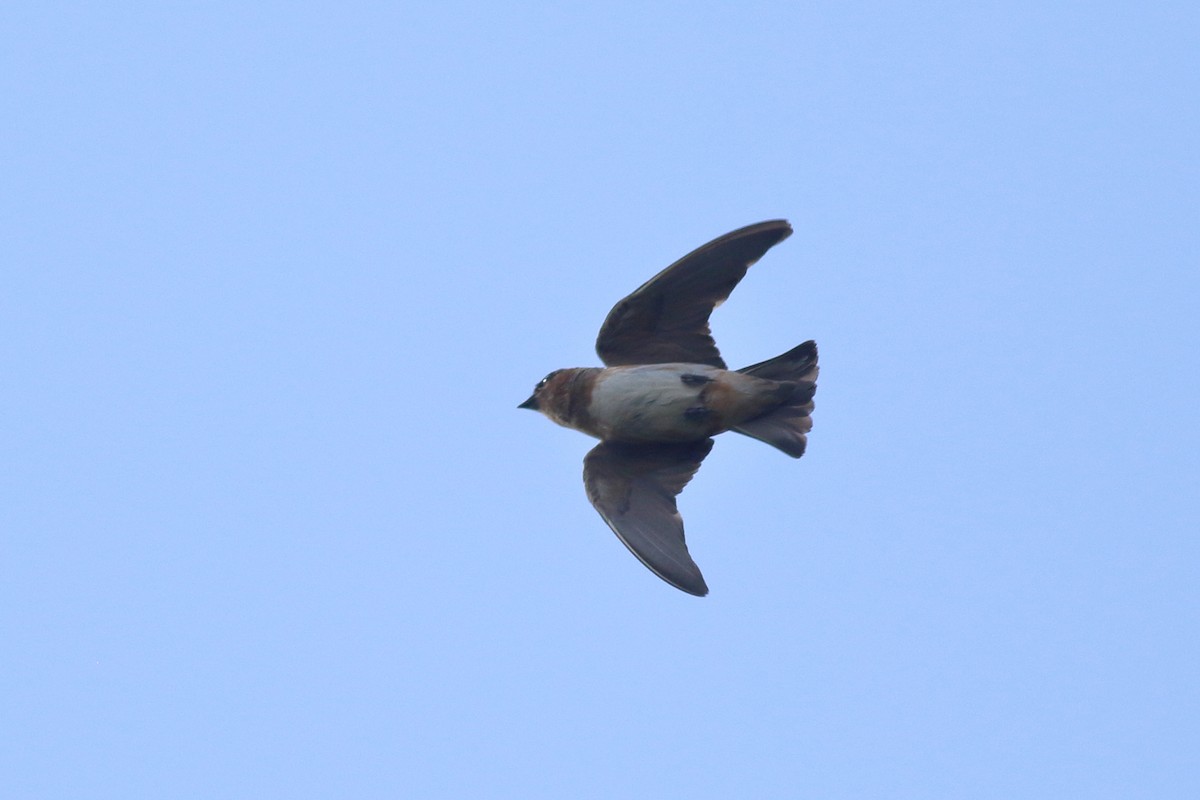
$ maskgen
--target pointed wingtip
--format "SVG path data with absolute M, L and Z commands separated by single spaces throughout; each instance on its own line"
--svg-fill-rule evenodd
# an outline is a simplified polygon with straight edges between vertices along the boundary
M 666 583 L 679 590 L 693 596 L 700 597 L 708 596 L 709 589 L 701 571 L 688 554 L 687 559 L 687 564 L 678 563 L 674 565 L 676 569 L 665 569 L 663 564 L 652 566 L 638 553 L 638 558 Z
M 709 589 L 705 580 L 697 565 L 692 561 L 692 569 L 685 575 L 675 574 L 669 579 L 659 573 L 670 584 L 684 592 L 697 597 L 704 597 L 708 595 Z
M 747 227 L 754 229 L 760 229 L 767 230 L 772 229 L 777 230 L 782 234 L 776 244 L 794 233 L 794 229 L 788 219 L 779 219 L 769 220 Z

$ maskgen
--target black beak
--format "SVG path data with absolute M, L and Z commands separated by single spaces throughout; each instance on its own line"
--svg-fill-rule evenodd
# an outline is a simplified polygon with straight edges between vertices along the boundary
M 533 395 L 522 403 L 517 406 L 520 409 L 540 410 L 537 402 L 536 395 Z

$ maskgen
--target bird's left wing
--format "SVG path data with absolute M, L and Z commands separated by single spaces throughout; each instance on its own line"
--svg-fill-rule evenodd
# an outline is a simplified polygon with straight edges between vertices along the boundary
M 751 266 L 772 247 L 788 237 L 793 231 L 786 220 L 773 220 L 741 228 L 709 242 L 675 262 L 615 305 L 602 325 L 596 344 L 597 353 L 607 366 L 665 363 L 699 363 L 721 368 L 726 366 L 710 333 L 709 318 L 714 308 L 726 299 Z
M 618 537 L 641 562 L 662 579 L 681 590 L 697 596 L 705 596 L 709 590 L 700 571 L 686 548 L 682 518 L 677 509 L 675 498 L 691 479 L 713 446 L 713 439 L 707 439 L 699 442 L 678 444 L 633 444 L 602 442 L 589 452 L 584 461 L 584 480 L 588 498 Z

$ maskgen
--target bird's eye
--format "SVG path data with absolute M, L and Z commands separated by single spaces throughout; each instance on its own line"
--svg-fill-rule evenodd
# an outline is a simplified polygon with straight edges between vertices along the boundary
M 535 392 L 541 391 L 552 378 L 557 375 L 560 370 L 556 370 L 550 373 L 537 384 L 535 388 Z

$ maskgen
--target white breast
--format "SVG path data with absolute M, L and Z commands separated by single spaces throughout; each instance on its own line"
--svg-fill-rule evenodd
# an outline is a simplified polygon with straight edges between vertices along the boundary
M 706 384 L 690 385 L 683 382 L 682 375 L 691 374 L 714 378 L 723 371 L 700 365 L 649 365 L 608 369 L 596 381 L 588 411 L 605 439 L 657 441 L 695 440 L 697 425 L 684 416 L 684 412 L 700 404 L 699 395 Z

